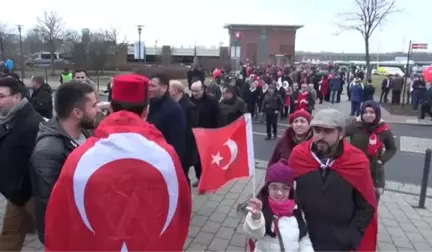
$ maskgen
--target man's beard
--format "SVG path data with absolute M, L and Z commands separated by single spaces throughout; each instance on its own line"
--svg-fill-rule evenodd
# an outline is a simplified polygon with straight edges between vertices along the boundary
M 86 116 L 85 117 L 84 116 L 80 122 L 80 127 L 85 130 L 90 130 L 95 128 L 96 127 L 94 118 L 93 120 Z
M 312 148 L 313 152 L 320 158 L 327 157 L 325 158 L 329 158 L 331 157 L 335 154 L 337 149 L 339 145 L 339 142 L 337 142 L 333 145 L 331 146 L 327 143 L 323 141 L 318 141 L 317 143 L 313 143 Z M 328 147 L 324 149 L 319 149 L 317 146 L 318 143 L 323 144 L 324 144 Z

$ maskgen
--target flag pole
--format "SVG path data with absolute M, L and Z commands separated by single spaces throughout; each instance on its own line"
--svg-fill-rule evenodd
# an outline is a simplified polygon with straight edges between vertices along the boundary
M 255 175 L 256 177 L 255 158 L 254 150 L 253 141 L 252 118 L 250 113 L 246 113 L 245 115 L 244 113 L 244 118 L 246 125 L 246 136 L 247 152 L 248 160 L 249 176 L 251 180 L 252 192 L 252 197 L 255 197 L 256 180 Z
M 255 198 L 256 182 L 255 178 L 255 174 L 254 173 L 251 179 L 252 191 L 252 197 Z

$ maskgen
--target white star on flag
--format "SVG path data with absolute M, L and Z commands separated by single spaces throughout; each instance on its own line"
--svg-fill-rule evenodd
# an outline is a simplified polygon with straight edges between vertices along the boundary
M 211 164 L 218 164 L 216 165 L 220 166 L 220 162 L 224 159 L 223 158 L 220 154 L 220 152 L 219 152 L 215 155 L 210 155 L 212 156 L 212 160 Z

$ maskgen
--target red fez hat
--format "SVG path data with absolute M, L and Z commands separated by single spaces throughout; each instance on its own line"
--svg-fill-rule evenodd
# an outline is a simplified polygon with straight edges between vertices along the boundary
M 122 75 L 114 76 L 112 83 L 112 101 L 116 102 L 133 103 L 138 104 L 145 103 L 148 99 L 149 89 L 148 91 L 149 85 L 149 79 L 145 76 L 133 74 L 126 74 Z

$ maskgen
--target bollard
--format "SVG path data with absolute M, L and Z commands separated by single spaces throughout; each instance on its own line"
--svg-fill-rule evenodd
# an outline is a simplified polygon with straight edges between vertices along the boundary
M 44 69 L 45 71 L 44 70 L 45 74 L 45 80 L 46 84 L 49 84 L 48 77 L 48 69 L 47 68 Z
M 425 156 L 425 160 L 424 164 L 422 180 L 420 193 L 419 202 L 419 208 L 420 208 L 424 209 L 425 207 L 426 196 L 428 185 L 428 181 L 430 172 L 431 160 L 432 150 L 430 149 L 426 149 Z

